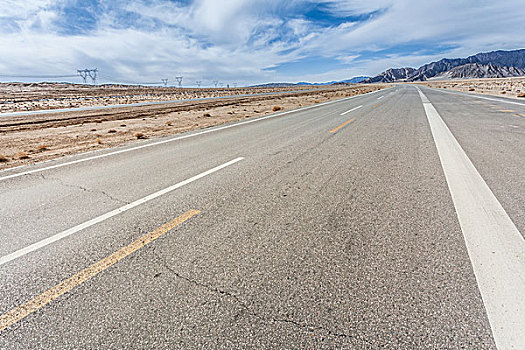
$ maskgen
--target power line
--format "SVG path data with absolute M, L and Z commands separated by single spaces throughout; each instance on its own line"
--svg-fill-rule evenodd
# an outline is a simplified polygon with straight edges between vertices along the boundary
M 77 75 L 35 75 L 15 74 L 0 74 L 0 77 L 17 78 L 68 78 L 77 77 Z

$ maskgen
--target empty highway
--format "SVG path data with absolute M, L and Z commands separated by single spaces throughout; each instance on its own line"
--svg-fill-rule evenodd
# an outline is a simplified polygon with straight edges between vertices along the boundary
M 175 136 L 0 172 L 0 349 L 8 349 L 368 349 L 525 349 L 525 101 L 471 95 L 410 85 L 398 85 L 377 92 Z

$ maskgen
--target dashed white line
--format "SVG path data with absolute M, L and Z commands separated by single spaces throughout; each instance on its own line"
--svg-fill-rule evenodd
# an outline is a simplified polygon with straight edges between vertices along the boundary
M 479 288 L 498 349 L 525 349 L 525 240 L 505 211 L 498 200 L 476 169 L 434 107 L 422 92 L 418 89 L 421 97 L 456 211 Z
M 364 106 L 361 105 L 359 106 L 358 106 L 347 111 L 340 114 L 341 116 L 344 115 L 345 115 L 362 107 Z
M 384 94 L 383 96 L 381 96 L 377 98 L 378 100 L 384 98 Z
M 204 177 L 220 170 L 236 163 L 244 159 L 243 157 L 239 157 L 228 162 L 194 176 L 188 179 L 161 190 L 142 198 L 116 209 L 73 227 L 30 245 L 0 258 L 0 266 L 25 255 L 55 242 L 103 221 L 154 199 Z

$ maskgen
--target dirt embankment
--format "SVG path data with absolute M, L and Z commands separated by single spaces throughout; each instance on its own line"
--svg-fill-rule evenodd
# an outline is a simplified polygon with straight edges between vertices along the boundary
M 0 168 L 5 168 L 42 161 L 68 155 L 140 141 L 140 139 L 161 137 L 244 119 L 266 115 L 278 111 L 288 110 L 373 91 L 385 87 L 380 85 L 362 85 L 358 86 L 338 86 L 310 91 L 273 95 L 239 97 L 223 99 L 163 104 L 135 107 L 127 107 L 97 110 L 22 116 L 0 117 Z

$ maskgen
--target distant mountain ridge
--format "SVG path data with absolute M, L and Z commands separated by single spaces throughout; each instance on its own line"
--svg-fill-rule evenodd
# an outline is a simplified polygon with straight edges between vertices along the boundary
M 525 65 L 525 49 L 518 49 L 520 50 L 506 51 L 501 50 L 485 53 L 481 53 L 465 58 L 449 59 L 445 58 L 438 61 L 426 64 L 416 69 L 410 67 L 400 68 L 392 68 L 372 78 L 362 81 L 366 83 L 382 82 L 386 83 L 401 81 L 411 82 L 412 81 L 424 81 L 433 78 L 442 77 L 451 79 L 456 78 L 486 78 L 499 77 L 520 76 L 524 75 Z M 451 74 L 443 74 L 452 70 Z
M 357 76 L 359 77 L 354 77 L 350 79 L 339 81 L 333 81 L 321 83 L 297 82 L 299 83 L 270 83 L 251 86 L 254 87 L 281 87 L 304 86 L 304 85 L 311 86 L 319 86 L 324 85 L 341 84 L 348 83 L 355 84 L 360 83 L 370 78 L 369 76 Z
M 454 79 L 477 78 L 500 78 L 518 76 L 525 76 L 525 69 L 515 67 L 499 66 L 491 64 L 471 63 L 455 67 L 432 78 L 433 79 Z

